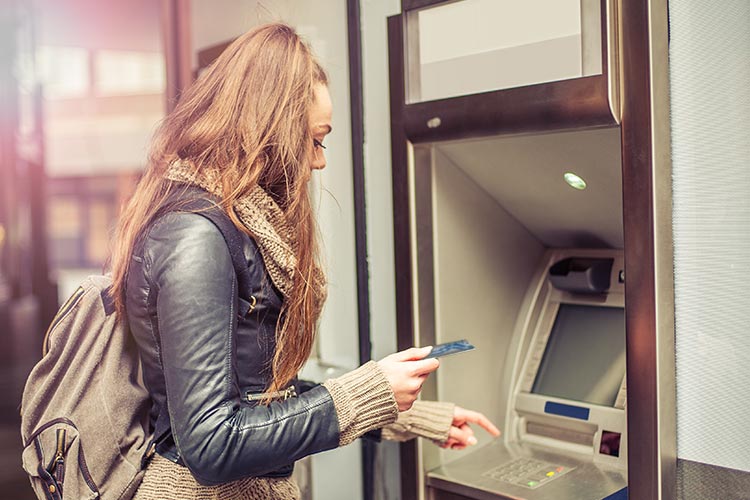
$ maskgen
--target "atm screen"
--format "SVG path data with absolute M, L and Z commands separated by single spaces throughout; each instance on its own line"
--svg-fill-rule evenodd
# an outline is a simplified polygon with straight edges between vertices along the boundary
M 623 308 L 572 304 L 562 304 L 560 306 L 541 361 L 531 392 L 539 394 L 605 406 L 613 406 L 625 371 L 625 317 Z

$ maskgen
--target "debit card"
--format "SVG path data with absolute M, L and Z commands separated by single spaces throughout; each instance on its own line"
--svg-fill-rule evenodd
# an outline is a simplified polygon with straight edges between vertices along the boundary
M 425 358 L 434 358 L 467 351 L 475 349 L 476 348 L 465 339 L 445 343 L 434 346 L 431 351 Z

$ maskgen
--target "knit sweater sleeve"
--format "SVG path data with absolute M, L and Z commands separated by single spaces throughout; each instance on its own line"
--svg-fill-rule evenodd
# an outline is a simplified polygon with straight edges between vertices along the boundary
M 382 428 L 382 439 L 397 441 L 406 441 L 418 437 L 426 438 L 438 443 L 445 442 L 448 438 L 453 419 L 455 405 L 452 403 L 417 400 L 408 411 L 399 413 L 397 421 Z
M 339 442 L 340 446 L 348 444 L 367 432 L 382 427 L 395 421 L 398 414 L 398 408 L 393 392 L 385 375 L 376 362 L 370 361 L 360 367 L 337 378 L 328 380 L 323 384 L 331 394 L 337 414 L 340 434 Z

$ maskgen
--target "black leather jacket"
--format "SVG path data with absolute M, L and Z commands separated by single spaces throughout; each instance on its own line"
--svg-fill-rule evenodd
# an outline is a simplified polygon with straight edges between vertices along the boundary
M 275 346 L 274 330 L 282 302 L 280 293 L 272 284 L 254 241 L 242 233 L 242 241 L 256 304 L 250 313 L 250 297 L 238 298 L 236 275 L 227 245 L 216 225 L 201 214 L 172 211 L 155 221 L 136 247 L 127 280 L 126 307 L 129 324 L 140 350 L 145 384 L 153 399 L 151 423 L 158 430 L 165 420 L 167 431 L 157 443 L 157 453 L 186 466 L 201 484 L 216 484 L 251 476 L 281 477 L 291 474 L 294 461 L 307 455 L 336 447 L 339 442 L 339 426 L 332 398 L 326 388 L 318 386 L 298 396 L 264 406 L 248 399 L 247 395 L 262 393 L 267 386 L 270 364 Z

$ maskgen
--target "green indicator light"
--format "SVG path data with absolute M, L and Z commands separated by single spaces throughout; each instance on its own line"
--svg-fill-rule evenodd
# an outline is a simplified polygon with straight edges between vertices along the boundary
M 538 483 L 534 481 L 527 482 L 528 486 L 532 487 L 537 485 Z
M 574 173 L 570 172 L 566 172 L 563 177 L 567 184 L 574 188 L 578 190 L 584 190 L 587 186 L 587 185 L 584 179 Z

